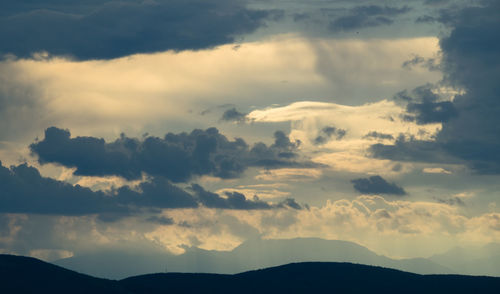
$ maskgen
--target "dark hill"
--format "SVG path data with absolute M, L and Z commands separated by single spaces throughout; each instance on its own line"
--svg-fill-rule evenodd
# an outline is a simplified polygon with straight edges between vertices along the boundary
M 11 293 L 48 293 L 52 294 L 65 293 L 94 293 L 98 294 L 103 293 L 131 293 L 123 288 L 119 283 L 115 281 L 97 278 L 71 271 L 64 268 L 29 257 L 0 254 L 0 293 L 10 294 Z
M 154 274 L 131 277 L 120 281 L 100 279 L 78 273 L 32 258 L 7 255 L 0 255 L 0 293 L 130 293 L 135 294 L 152 293 L 280 293 L 500 293 L 500 278 L 475 276 L 445 275 L 420 275 L 386 268 L 347 263 L 318 262 L 296 263 L 232 275 L 175 273 Z
M 500 278 L 473 276 L 447 275 L 420 275 L 391 269 L 348 263 L 314 262 L 296 263 L 233 275 L 199 274 L 181 274 L 177 273 L 155 274 L 132 277 L 120 281 L 125 287 L 137 293 L 296 293 L 455 293 L 500 293 Z

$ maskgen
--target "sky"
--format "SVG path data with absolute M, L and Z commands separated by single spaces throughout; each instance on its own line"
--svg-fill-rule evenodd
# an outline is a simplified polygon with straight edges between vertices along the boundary
M 153 248 L 179 255 L 191 246 L 209 250 L 231 250 L 246 240 L 309 237 L 351 241 L 390 257 L 426 257 L 459 246 L 479 246 L 500 242 L 500 85 L 500 2 L 487 0 L 344 1 L 340 0 L 65 0 L 31 1 L 3 0 L 0 7 L 0 252 L 28 255 L 51 261 L 98 249 L 125 248 L 132 252 Z

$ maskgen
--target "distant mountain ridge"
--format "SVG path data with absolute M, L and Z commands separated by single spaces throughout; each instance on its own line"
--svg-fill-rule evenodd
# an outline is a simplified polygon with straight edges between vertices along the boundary
M 153 274 L 131 277 L 119 281 L 105 280 L 81 274 L 32 258 L 8 255 L 0 255 L 0 293 L 49 293 L 53 294 L 66 293 L 91 293 L 95 294 L 108 293 L 138 294 L 175 293 L 321 293 L 471 293 L 497 293 L 500 289 L 500 278 L 452 275 L 420 275 L 386 268 L 347 263 L 316 262 L 296 263 L 231 275 L 209 274 L 173 273 Z
M 467 248 L 456 247 L 444 253 L 431 256 L 428 259 L 434 262 L 454 269 L 457 273 L 467 275 L 483 275 L 500 276 L 500 244 L 495 243 L 491 243 L 481 247 Z
M 347 262 L 387 267 L 422 274 L 449 274 L 455 272 L 449 268 L 422 258 L 395 260 L 375 253 L 364 247 L 352 242 L 335 240 L 327 240 L 316 238 L 297 238 L 295 239 L 272 239 L 268 240 L 258 239 L 245 242 L 231 251 L 210 251 L 197 248 L 190 248 L 183 254 L 177 256 L 159 252 L 145 252 L 133 254 L 126 252 L 109 251 L 97 252 L 55 261 L 55 264 L 80 272 L 101 277 L 118 279 L 133 275 L 157 272 L 186 272 L 232 274 L 252 270 L 276 266 L 296 262 Z

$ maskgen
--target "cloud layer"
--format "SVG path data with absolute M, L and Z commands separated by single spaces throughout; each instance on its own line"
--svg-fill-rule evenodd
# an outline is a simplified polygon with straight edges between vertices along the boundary
M 235 178 L 240 176 L 247 168 L 252 166 L 269 168 L 292 167 L 315 167 L 320 165 L 307 161 L 300 161 L 299 155 L 296 151 L 300 142 L 293 142 L 281 131 L 274 132 L 275 142 L 270 146 L 260 142 L 255 144 L 251 147 L 241 138 L 237 138 L 232 141 L 220 134 L 216 128 L 212 128 L 177 134 L 169 133 L 162 138 L 149 136 L 141 140 L 127 137 L 123 135 L 113 142 L 107 143 L 102 139 L 91 137 L 82 137 L 70 138 L 70 131 L 52 127 L 46 130 L 44 140 L 30 144 L 31 151 L 37 155 L 41 164 L 50 163 L 55 163 L 68 167 L 76 167 L 75 175 L 92 176 L 104 176 L 117 175 L 129 180 L 142 178 L 142 173 L 154 176 L 164 177 L 174 182 L 186 182 L 194 176 L 209 175 L 221 178 Z
M 0 14 L 0 53 L 25 57 L 37 52 L 45 51 L 55 55 L 67 55 L 82 59 L 104 59 L 120 57 L 137 53 L 147 53 L 170 50 L 202 49 L 233 42 L 236 36 L 252 32 L 264 24 L 265 19 L 278 17 L 280 12 L 274 11 L 247 9 L 245 0 L 211 0 L 207 1 L 193 0 L 173 0 L 141 1 L 135 0 L 117 1 L 99 0 L 97 1 L 71 1 L 71 5 L 60 1 L 27 2 L 8 1 L 2 5 L 3 13 Z
M 111 220 L 139 213 L 157 213 L 163 209 L 196 208 L 201 205 L 212 208 L 231 209 L 262 209 L 287 208 L 302 209 L 292 198 L 276 204 L 260 201 L 257 196 L 252 200 L 248 200 L 243 194 L 236 192 L 226 192 L 224 197 L 205 190 L 200 185 L 193 185 L 191 193 L 170 183 L 166 178 L 156 177 L 135 187 L 124 186 L 107 192 L 95 191 L 79 186 L 41 176 L 36 168 L 23 164 L 9 168 L 2 166 L 0 161 L 0 209 L 0 213 L 21 213 L 77 216 L 93 214 L 99 215 L 102 220 Z
M 442 67 L 445 84 L 463 90 L 463 93 L 456 95 L 452 101 L 437 102 L 437 97 L 423 87 L 413 91 L 419 98 L 421 102 L 409 102 L 407 109 L 409 113 L 408 118 L 422 124 L 439 121 L 443 123 L 441 131 L 436 134 L 435 140 L 429 141 L 412 140 L 408 141 L 398 140 L 395 145 L 385 145 L 379 144 L 372 146 L 372 151 L 376 157 L 414 161 L 435 162 L 452 162 L 463 161 L 475 172 L 483 174 L 500 174 L 500 136 L 500 123 L 498 114 L 500 110 L 500 89 L 497 78 L 500 74 L 500 57 L 497 53 L 500 49 L 500 31 L 496 28 L 500 27 L 500 3 L 493 1 L 485 1 L 486 6 L 465 8 L 461 10 L 443 13 L 440 20 L 451 27 L 451 33 L 440 41 L 443 54 Z M 409 97 L 404 93 L 400 93 L 400 97 Z
M 353 184 L 354 189 L 355 189 L 361 193 L 366 194 L 377 194 L 402 195 L 406 195 L 406 191 L 401 187 L 393 183 L 388 182 L 380 176 L 376 175 L 377 176 L 372 176 L 368 178 L 361 178 L 350 180 Z
M 370 5 L 366 6 L 358 6 L 350 9 L 346 15 L 340 16 L 331 21 L 328 28 L 333 31 L 348 31 L 370 27 L 374 27 L 392 24 L 397 16 L 408 12 L 412 9 L 406 6 L 400 8 L 398 7 Z

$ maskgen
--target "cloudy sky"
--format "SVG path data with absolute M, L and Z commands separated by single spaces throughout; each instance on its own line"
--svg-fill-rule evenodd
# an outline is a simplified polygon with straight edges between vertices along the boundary
M 72 256 L 96 248 L 157 248 L 180 255 L 189 246 L 213 250 L 230 250 L 247 239 L 311 237 L 352 241 L 391 257 L 425 257 L 458 246 L 482 245 L 500 241 L 500 83 L 500 4 L 496 1 L 414 0 L 410 1 L 274 0 L 64 0 L 31 1 L 3 0 L 0 11 L 0 252 L 30 255 L 49 260 Z

